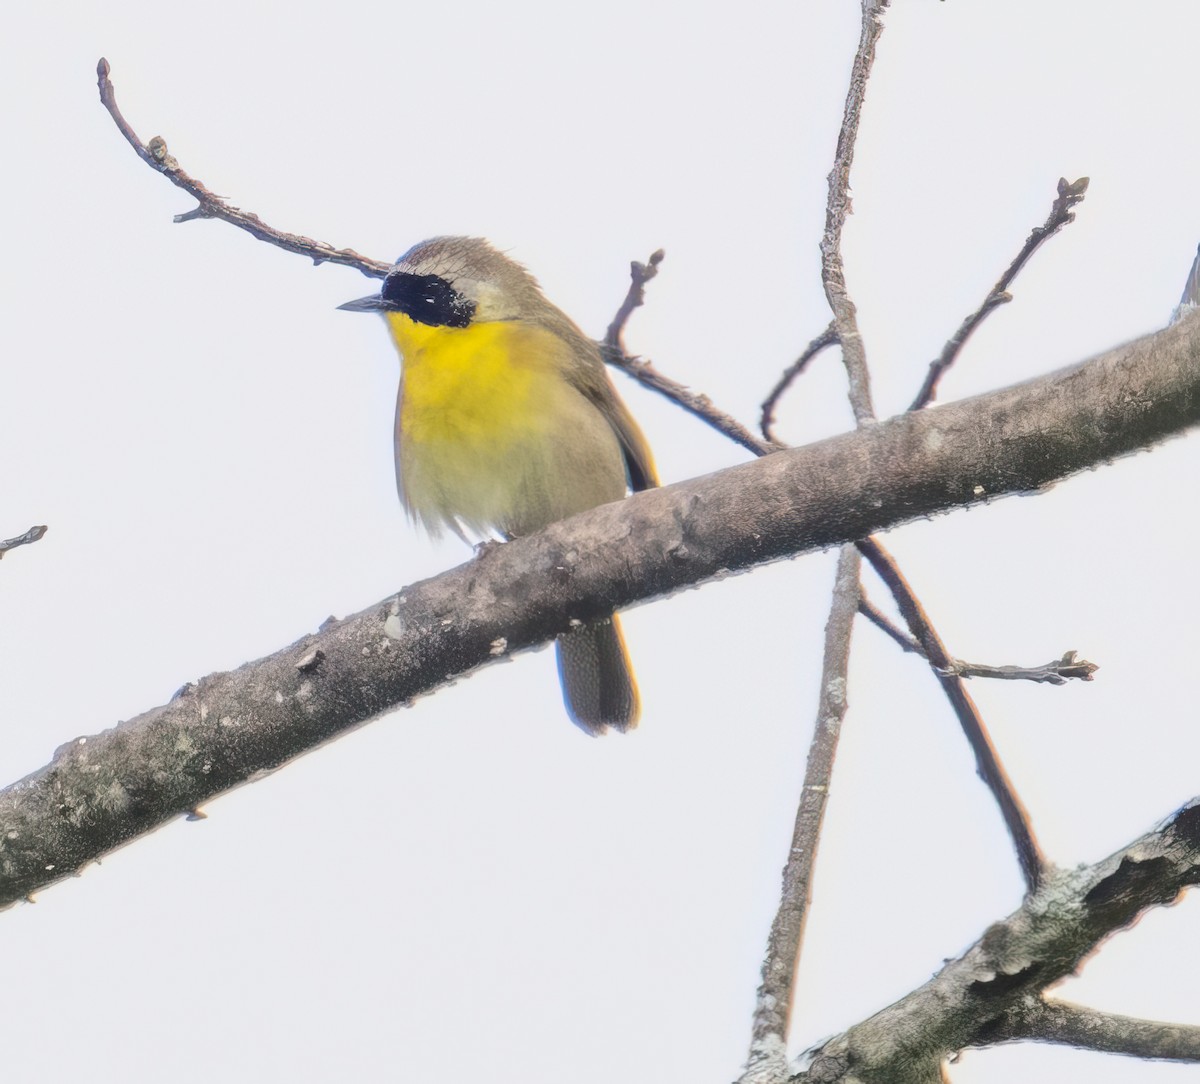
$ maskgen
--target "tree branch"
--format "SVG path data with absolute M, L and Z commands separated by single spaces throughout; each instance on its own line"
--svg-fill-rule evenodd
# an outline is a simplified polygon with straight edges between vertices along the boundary
M 350 729 L 499 657 L 547 641 L 568 627 L 630 604 L 784 557 L 852 542 L 884 528 L 1011 493 L 1031 493 L 1073 473 L 1161 440 L 1200 422 L 1200 315 L 1081 365 L 1006 389 L 890 420 L 801 448 L 766 456 L 687 483 L 652 490 L 564 521 L 534 535 L 490 548 L 474 560 L 233 673 L 211 675 L 173 702 L 97 736 L 64 745 L 50 765 L 0 793 L 0 903 L 11 903 L 70 874 L 115 847 Z
M 1060 685 L 1071 679 L 1091 681 L 1098 665 L 1078 658 L 1076 651 L 1066 651 L 1062 658 L 1037 667 L 1022 667 L 1010 665 L 996 666 L 970 663 L 960 659 L 950 659 L 949 672 L 961 678 L 977 677 L 1014 680 L 1022 680 Z M 863 595 L 859 601 L 858 612 L 897 643 L 903 651 L 927 657 L 921 644 L 898 627 Z
M 990 790 L 998 805 L 1014 846 L 1029 892 L 1035 891 L 1046 873 L 1046 863 L 1036 839 L 1026 811 L 1009 778 L 992 743 L 979 711 L 954 670 L 953 663 L 927 616 L 890 555 L 875 539 L 869 538 L 858 542 L 858 548 L 891 590 L 910 630 L 920 644 L 957 716 L 961 727 L 975 755 L 978 773 Z
M 1012 1009 L 987 1031 L 986 1045 L 1022 1040 L 1062 1044 L 1077 1048 L 1125 1055 L 1148 1059 L 1200 1062 L 1200 1027 L 1128 1017 L 1054 999 L 1029 998 Z
M 44 525 L 38 525 L 30 528 L 21 535 L 0 542 L 0 558 L 13 549 L 39 541 L 49 529 Z
M 1057 194 L 1046 222 L 1033 230 L 1020 251 L 977 309 L 966 318 L 945 346 L 939 358 L 930 363 L 929 370 L 918 394 L 909 410 L 923 409 L 935 398 L 938 382 L 955 361 L 969 338 L 992 311 L 1013 299 L 1007 289 L 1032 256 L 1043 243 L 1075 218 L 1072 208 L 1084 199 L 1089 181 L 1086 176 L 1072 183 L 1059 179 Z
M 143 144 L 118 108 L 108 62 L 102 58 L 97 67 L 100 98 L 119 130 L 144 162 L 199 201 L 197 208 L 175 218 L 180 222 L 200 217 L 220 219 L 246 231 L 259 240 L 312 259 L 315 264 L 330 263 L 351 267 L 370 277 L 384 278 L 392 265 L 365 257 L 351 249 L 335 249 L 327 243 L 280 231 L 266 224 L 257 215 L 232 206 L 182 169 L 160 137 L 154 137 L 149 144 Z M 659 373 L 649 362 L 626 355 L 620 341 L 627 320 L 644 299 L 644 285 L 653 278 L 663 257 L 661 250 L 653 254 L 645 265 L 634 261 L 631 271 L 631 287 L 601 346 L 604 359 L 645 386 L 666 396 L 755 454 L 762 455 L 778 449 L 776 445 L 762 441 L 733 418 L 716 409 L 706 395 L 699 394 Z
M 778 443 L 773 430 L 775 418 L 774 413 L 779 401 L 795 380 L 822 351 L 838 342 L 838 335 L 835 323 L 831 322 L 826 329 L 809 343 L 796 360 L 783 373 L 762 404 L 760 418 L 760 429 L 765 439 L 774 443 Z
M 851 204 L 849 193 L 851 172 L 860 117 L 878 40 L 883 28 L 880 16 L 891 0 L 862 0 L 862 24 L 859 44 L 854 60 L 833 167 L 828 178 L 829 189 L 825 232 L 821 242 L 823 286 L 831 309 L 849 378 L 851 404 L 858 424 L 869 424 L 874 418 L 866 358 L 856 320 L 856 309 L 847 292 L 841 250 L 842 235 Z
M 950 672 L 961 678 L 983 678 L 1007 680 L 1025 680 L 1034 682 L 1061 685 L 1072 679 L 1091 681 L 1099 666 L 1086 660 L 1079 659 L 1075 651 L 1067 651 L 1061 658 L 1036 667 L 1024 667 L 1013 665 L 996 666 L 970 663 L 959 659 L 951 659 Z
M 630 269 L 630 284 L 626 297 L 618 309 L 608 328 L 603 342 L 606 347 L 615 354 L 626 355 L 623 339 L 624 330 L 633 312 L 644 304 L 645 296 L 645 285 L 657 275 L 659 266 L 665 257 L 665 250 L 657 249 L 644 264 L 639 261 L 632 261 Z
M 740 1079 L 745 1084 L 757 1081 L 782 1081 L 786 1075 L 786 1042 L 789 1031 L 795 975 L 811 897 L 813 874 L 841 728 L 847 709 L 847 675 L 853 623 L 859 597 L 860 557 L 855 547 L 846 545 L 840 553 L 830 612 L 826 627 L 820 698 L 788 857 L 782 876 L 781 900 L 770 931 L 752 1026 L 752 1039 L 745 1072 Z
M 232 206 L 223 198 L 212 193 L 203 183 L 187 174 L 169 152 L 162 137 L 153 137 L 148 144 L 143 144 L 118 108 L 107 59 L 101 58 L 96 66 L 100 99 L 121 133 L 145 163 L 197 200 L 198 206 L 189 212 L 174 217 L 176 222 L 190 221 L 197 218 L 216 218 L 227 222 L 276 247 L 308 257 L 316 264 L 333 263 L 353 268 L 370 277 L 385 277 L 391 265 L 369 259 L 351 249 L 337 249 L 324 242 L 274 229 L 263 222 L 257 215 Z
M 197 217 L 219 217 L 279 247 L 306 255 L 316 262 L 336 262 L 356 267 L 365 274 L 379 276 L 385 274 L 389 265 L 367 260 L 351 250 L 336 250 L 326 244 L 296 235 L 285 234 L 268 227 L 256 216 L 232 207 L 183 172 L 167 151 L 165 143 L 160 139 L 152 140 L 148 146 L 142 146 L 117 109 L 107 74 L 107 64 L 102 62 L 99 69 L 101 96 L 121 131 L 147 163 L 193 195 L 198 200 L 198 208 L 177 218 L 178 222 Z M 851 390 L 856 416 L 861 424 L 871 419 L 870 393 L 865 361 L 854 325 L 854 308 L 845 292 L 838 249 L 848 207 L 848 178 L 853 149 L 852 129 L 856 126 L 865 83 L 865 77 L 852 84 L 852 93 L 847 103 L 847 113 L 843 128 L 843 138 L 850 127 L 850 139 L 840 139 L 838 159 L 830 179 L 830 215 L 827 221 L 826 241 L 834 240 L 828 245 L 823 244 L 823 251 L 826 255 L 826 290 L 843 333 L 844 351 L 850 376 Z M 92 777 L 93 783 L 103 780 L 106 769 L 112 768 L 114 762 L 105 762 L 104 754 L 115 749 L 123 753 L 124 740 L 131 737 L 130 728 L 133 723 L 101 736 L 99 752 L 102 764 L 96 764 L 92 759 L 97 747 L 87 753 L 79 752 L 89 744 L 86 738 L 59 751 L 53 766 L 0 795 L 0 813 L 4 812 L 3 803 L 14 790 L 23 791 L 24 807 L 36 806 L 38 797 L 45 798 L 45 793 L 37 794 L 37 782 L 46 783 L 45 775 L 53 775 L 55 790 L 59 783 L 66 783 L 70 765 L 84 768 L 82 775 Z M 117 774 L 109 780 L 110 784 L 91 806 L 85 802 L 77 806 L 61 801 L 64 795 L 60 792 L 56 793 L 59 814 L 64 810 L 79 814 L 79 826 L 92 827 L 115 809 L 124 814 L 133 811 L 135 816 L 153 812 L 142 808 L 141 799 L 143 794 L 136 785 L 128 788 Z M 420 596 L 422 589 L 428 589 L 444 578 L 416 586 L 392 602 L 386 612 L 377 612 L 374 617 L 382 620 L 383 636 L 376 646 L 377 653 L 386 654 L 393 640 L 399 644 L 398 653 L 403 651 L 407 639 L 411 637 L 412 618 L 422 613 L 419 606 L 410 611 L 404 603 L 413 601 L 411 595 Z M 290 671 L 306 676 L 294 692 L 295 707 L 314 697 L 314 675 L 329 669 L 332 681 L 327 684 L 332 688 L 345 674 L 326 664 L 331 658 L 324 646 L 317 646 L 315 641 L 302 643 L 301 657 L 290 661 Z M 688 408 L 711 422 L 716 415 L 718 419 L 718 427 L 752 450 L 760 453 L 768 449 L 752 437 L 748 440 L 744 430 L 738 434 L 739 425 L 715 412 L 704 396 L 691 396 L 696 402 Z M 644 383 L 687 405 L 686 398 L 690 393 L 655 373 L 649 366 L 626 358 L 628 364 L 624 367 Z M 209 718 L 212 706 L 221 707 L 220 691 L 211 687 L 229 676 L 218 675 L 197 687 L 184 693 L 176 703 L 198 698 L 198 717 L 202 724 Z M 641 286 L 651 277 L 657 261 L 652 257 L 649 275 L 641 267 L 642 281 L 633 283 L 626 303 L 610 330 L 609 339 L 615 352 L 620 350 L 620 335 L 628 316 L 641 301 Z M 864 5 L 864 29 L 860 57 L 872 55 L 878 32 L 877 12 L 886 7 L 886 0 L 868 0 Z M 8 853 L 1 864 L 6 874 L 14 863 L 10 860 L 14 853 L 28 854 L 20 841 L 25 838 L 18 829 L 6 831 Z M 515 641 L 499 635 L 488 644 L 488 656 L 494 656 L 522 646 L 518 636 Z M 227 731 L 241 724 L 236 715 L 220 715 L 218 725 Z M 369 712 L 357 720 L 341 721 L 333 730 L 333 734 L 369 716 Z M 201 766 L 203 776 L 213 776 L 214 768 L 211 758 Z M 40 872 L 53 875 L 60 868 L 54 863 L 45 863 Z M 420 631 L 422 641 L 430 638 L 431 626 L 423 626 Z M 855 576 L 850 597 L 856 602 L 858 580 Z M 263 735 L 254 726 L 251 736 L 256 744 Z M 473 570 L 488 561 L 487 555 L 467 568 Z M 170 783 L 186 784 L 186 771 Z M 217 738 L 227 742 L 231 735 L 217 730 Z M 407 644 L 409 651 L 414 656 L 420 654 L 414 644 Z M 190 810 L 200 803 L 189 800 L 185 804 Z M 584 610 L 593 603 L 586 598 L 581 604 Z M 161 783 L 164 774 L 155 771 L 155 779 Z M 363 695 L 364 702 L 372 698 L 372 690 Z M 265 662 L 280 662 L 278 654 Z M 280 701 L 281 693 L 276 689 L 275 700 Z M 217 793 L 225 787 L 217 786 L 211 793 Z M 847 636 L 851 620 L 846 616 Z M 860 89 L 856 100 L 854 92 L 855 85 Z M 173 705 L 169 705 L 160 711 L 169 712 Z M 207 785 L 211 786 L 217 781 L 209 778 Z M 676 554 L 689 548 L 681 545 Z M 802 925 L 803 913 L 801 909 L 798 920 Z M 337 633 L 336 628 L 322 636 Z M 1002 302 L 992 301 L 991 308 Z M 854 608 L 852 604 L 848 611 L 852 615 Z M 635 265 L 635 281 L 639 269 Z M 262 755 L 260 747 L 254 755 Z M 219 694 L 214 697 L 209 695 L 215 691 Z M 839 611 L 835 601 L 835 615 Z M 790 980 L 785 987 L 790 991 Z M 973 494 L 979 495 L 977 486 Z M 375 704 L 375 711 L 382 710 Z M 151 752 L 163 752 L 157 748 Z M 827 650 L 827 665 L 830 657 Z M 260 713 L 252 710 L 251 715 Z
M 821 1046 L 791 1080 L 827 1084 L 852 1081 L 912 1084 L 936 1079 L 942 1060 L 968 1047 L 998 1042 L 1015 1011 L 1041 995 L 1047 987 L 1069 975 L 1109 936 L 1133 923 L 1146 909 L 1173 904 L 1185 889 L 1200 883 L 1200 801 L 1199 797 L 1172 815 L 1164 824 L 1094 866 L 1055 872 L 1012 915 L 992 925 L 962 957 L 952 961 L 922 987 Z M 1100 1049 L 1098 1036 L 1085 1045 Z
M 776 1084 L 786 1077 L 786 1048 L 794 990 L 794 980 L 811 894 L 813 873 L 842 722 L 845 716 L 850 641 L 861 590 L 859 576 L 861 561 L 853 546 L 843 546 L 825 634 L 821 695 L 787 862 L 783 871 L 781 898 L 770 932 L 752 1026 L 751 1044 L 741 1084 Z M 813 342 L 764 403 L 760 424 L 764 436 L 769 440 L 774 401 L 814 355 L 835 339 L 840 342 L 848 379 L 847 394 L 859 429 L 875 422 L 865 350 L 844 279 L 840 240 L 848 207 L 849 177 L 865 89 L 874 57 L 874 45 L 882 28 L 877 15 L 888 0 L 863 0 L 860 46 L 854 62 L 827 200 L 826 230 L 822 243 L 822 278 L 834 317 L 825 333 Z
M 858 613 L 867 619 L 896 643 L 904 651 L 926 658 L 924 650 L 919 642 L 892 622 L 882 611 L 871 602 L 864 591 L 861 591 L 858 609 Z
M 613 328 L 610 324 L 609 336 L 599 345 L 605 362 L 624 372 L 643 386 L 664 396 L 735 442 L 760 457 L 779 450 L 783 446 L 762 440 L 732 416 L 715 407 L 710 398 L 662 374 L 648 361 L 625 353 L 622 347 L 612 345 L 610 339 Z M 632 277 L 636 280 L 639 265 L 635 263 Z

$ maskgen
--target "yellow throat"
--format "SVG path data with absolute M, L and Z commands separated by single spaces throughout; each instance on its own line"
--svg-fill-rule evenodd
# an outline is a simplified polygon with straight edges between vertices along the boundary
M 514 322 L 477 323 L 461 328 L 424 325 L 399 312 L 385 313 L 392 338 L 403 359 L 403 397 L 398 421 L 406 439 L 416 445 L 464 445 L 464 451 L 483 446 L 492 454 L 502 453 L 505 445 L 537 421 L 530 400 L 535 377 L 536 329 Z
M 400 492 L 408 511 L 435 533 L 446 525 L 461 534 L 461 526 L 481 535 L 495 529 L 508 536 L 524 535 L 573 513 L 624 497 L 626 481 L 623 455 L 615 431 L 571 381 L 569 346 L 550 330 L 526 321 L 484 321 L 459 328 L 418 323 L 403 313 L 385 313 L 394 342 L 404 359 L 397 423 Z

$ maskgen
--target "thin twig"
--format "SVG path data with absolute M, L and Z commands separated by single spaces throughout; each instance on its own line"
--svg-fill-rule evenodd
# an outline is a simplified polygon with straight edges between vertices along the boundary
M 991 312 L 1013 299 L 1007 290 L 1018 274 L 1040 246 L 1063 227 L 1074 220 L 1073 208 L 1084 199 L 1090 179 L 1084 177 L 1072 183 L 1059 179 L 1057 193 L 1048 217 L 1042 226 L 1034 228 L 1020 251 L 977 309 L 966 318 L 945 346 L 940 356 L 932 362 L 919 392 L 909 410 L 923 409 L 935 398 L 938 383 L 947 370 L 952 366 L 969 338 Z
M 32 527 L 20 535 L 0 542 L 0 558 L 13 549 L 36 542 L 44 536 L 48 529 L 46 525 L 38 525 Z
M 276 247 L 308 257 L 316 264 L 333 263 L 353 268 L 370 277 L 384 277 L 392 265 L 369 259 L 350 249 L 337 249 L 327 243 L 299 235 L 282 232 L 265 224 L 257 215 L 229 205 L 226 200 L 210 191 L 203 183 L 188 175 L 168 151 L 166 143 L 161 137 L 153 137 L 148 144 L 143 144 L 118 108 L 113 85 L 109 77 L 110 67 L 106 59 L 101 58 L 97 65 L 98 86 L 101 100 L 120 132 L 144 162 L 197 200 L 198 207 L 175 217 L 176 222 L 190 221 L 197 218 L 216 218 L 227 222 Z
M 826 627 L 820 698 L 789 854 L 782 876 L 781 902 L 771 927 L 753 1019 L 751 1048 L 743 1080 L 783 1079 L 786 1068 L 786 1042 L 789 1026 L 795 974 L 811 896 L 813 872 L 841 728 L 847 709 L 847 672 L 853 622 L 859 598 L 860 555 L 852 544 L 840 550 L 832 602 Z
M 392 265 L 368 258 L 350 249 L 336 249 L 326 243 L 303 236 L 282 232 L 265 224 L 257 215 L 233 207 L 183 170 L 160 137 L 154 137 L 148 145 L 142 143 L 117 106 L 108 62 L 102 58 L 97 65 L 100 98 L 122 135 L 147 164 L 196 199 L 199 206 L 175 218 L 180 222 L 202 217 L 220 219 L 246 231 L 258 239 L 312 259 L 316 264 L 333 263 L 351 267 L 370 277 L 385 277 Z M 649 362 L 627 355 L 620 345 L 620 336 L 631 312 L 642 302 L 644 284 L 654 277 L 663 253 L 655 252 L 646 265 L 633 263 L 630 289 L 601 347 L 606 360 L 652 390 L 661 393 L 758 456 L 777 450 L 778 446 L 762 441 L 730 415 L 716 409 L 708 398 L 659 373 Z
M 647 262 L 632 261 L 630 267 L 630 284 L 626 295 L 599 345 L 604 361 L 630 376 L 639 383 L 671 400 L 734 441 L 759 456 L 778 450 L 782 445 L 762 441 L 733 417 L 717 409 L 708 397 L 660 373 L 650 362 L 627 353 L 623 340 L 624 330 L 632 313 L 645 302 L 645 285 L 656 276 L 666 253 L 660 248 L 652 254 Z
M 835 323 L 831 322 L 823 332 L 811 341 L 797 359 L 786 369 L 761 406 L 760 430 L 765 438 L 774 443 L 778 443 L 773 431 L 775 418 L 774 413 L 779 401 L 793 382 L 822 351 L 839 341 Z
M 626 297 L 617 311 L 606 332 L 604 343 L 611 351 L 626 355 L 623 339 L 624 329 L 633 312 L 644 304 L 645 296 L 645 285 L 657 275 L 659 266 L 665 257 L 665 250 L 657 249 L 644 264 L 639 261 L 632 261 L 630 268 L 630 284 Z
M 860 590 L 860 600 L 858 606 L 858 612 L 886 634 L 906 652 L 916 654 L 924 658 L 926 654 L 920 643 L 893 623 L 890 619 L 869 600 L 864 591 Z
M 1099 665 L 1078 658 L 1076 651 L 1067 651 L 1061 658 L 1036 667 L 1024 667 L 1012 665 L 995 666 L 970 663 L 957 659 L 951 660 L 952 673 L 963 678 L 985 678 L 1007 680 L 1021 680 L 1058 685 L 1066 684 L 1071 679 L 1091 681 Z
M 769 935 L 752 1027 L 751 1044 L 741 1084 L 782 1081 L 787 1077 L 786 1046 L 790 1027 L 795 977 L 812 890 L 813 874 L 841 728 L 846 711 L 850 641 L 860 597 L 860 559 L 852 544 L 842 547 L 826 631 L 820 700 L 778 906 Z M 845 282 L 841 253 L 841 234 L 849 207 L 848 184 L 864 94 L 874 58 L 875 44 L 882 29 L 878 16 L 889 0 L 863 0 L 861 38 L 853 67 L 833 169 L 830 174 L 825 233 L 822 242 L 822 278 L 834 318 L 826 332 L 815 340 L 764 404 L 760 423 L 765 438 L 770 439 L 771 415 L 778 396 L 808 361 L 834 340 L 840 342 L 848 377 L 847 392 L 859 429 L 874 422 L 866 354 Z
M 730 415 L 716 408 L 707 395 L 697 392 L 661 373 L 647 360 L 613 351 L 605 344 L 601 344 L 602 355 L 607 363 L 624 372 L 639 383 L 669 399 L 732 440 L 760 457 L 779 450 L 781 446 L 765 442 Z
M 1097 1010 L 1069 1002 L 1037 999 L 1021 1005 L 1004 1016 L 993 1034 L 987 1035 L 987 1043 L 1026 1040 L 1070 1045 L 1075 1048 L 1160 1060 L 1200 1062 L 1200 1027 L 1131 1017 Z
M 1076 651 L 1067 651 L 1061 658 L 1040 666 L 1026 667 L 1011 665 L 998 666 L 970 663 L 960 659 L 951 659 L 948 670 L 942 672 L 965 678 L 977 677 L 1010 680 L 1020 680 L 1061 685 L 1072 679 L 1091 681 L 1099 665 L 1078 658 Z M 922 645 L 898 627 L 864 595 L 860 598 L 858 612 L 886 634 L 905 651 L 927 657 Z
M 197 200 L 198 207 L 175 218 L 179 222 L 200 218 L 218 218 L 246 231 L 258 239 L 312 259 L 316 264 L 333 263 L 351 267 L 370 277 L 385 277 L 392 265 L 362 256 L 352 249 L 336 249 L 326 243 L 303 236 L 282 232 L 265 224 L 258 216 L 232 206 L 182 169 L 160 136 L 143 145 L 117 106 L 108 63 L 103 57 L 96 66 L 100 98 L 120 132 L 146 163 Z M 625 372 L 645 386 L 669 398 L 755 454 L 762 455 L 777 450 L 777 446 L 762 441 L 732 417 L 716 409 L 708 398 L 660 374 L 650 363 L 625 354 L 619 343 L 625 322 L 642 300 L 643 285 L 653 277 L 663 254 L 657 251 L 645 265 L 634 263 L 630 290 L 609 331 L 609 338 L 615 337 L 617 345 L 601 344 L 606 361 Z
M 911 632 L 920 643 L 958 717 L 962 729 L 975 754 L 979 774 L 994 796 L 1012 840 L 1029 892 L 1035 891 L 1043 880 L 1047 867 L 1026 812 L 995 750 L 978 710 L 959 677 L 954 673 L 951 659 L 924 611 L 890 555 L 873 537 L 859 541 L 858 547 L 891 591 Z
M 663 254 L 659 249 L 645 266 L 635 260 L 631 265 L 631 283 L 625 299 L 609 327 L 604 340 L 599 343 L 603 358 L 607 363 L 624 372 L 643 386 L 662 395 L 756 455 L 762 456 L 781 449 L 782 445 L 760 439 L 732 416 L 715 407 L 708 396 L 697 392 L 659 372 L 651 362 L 626 353 L 622 341 L 624 327 L 630 313 L 644 302 L 644 286 L 656 273 Z
M 854 60 L 833 167 L 828 178 L 829 189 L 825 231 L 821 242 L 823 287 L 833 314 L 849 379 L 851 404 L 858 424 L 868 424 L 874 420 L 869 374 L 863 346 L 856 323 L 856 309 L 847 292 L 841 250 L 841 241 L 846 219 L 851 209 L 850 176 L 860 118 L 868 80 L 874 60 L 876 43 L 883 28 L 880 15 L 888 6 L 890 0 L 862 0 L 862 23 L 859 46 Z

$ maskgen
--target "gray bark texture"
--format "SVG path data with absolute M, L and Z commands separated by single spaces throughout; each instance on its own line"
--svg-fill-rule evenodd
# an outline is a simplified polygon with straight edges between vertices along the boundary
M 1046 1023 L 1068 1015 L 1047 1007 L 1040 997 L 1047 986 L 1069 975 L 1108 935 L 1134 922 L 1146 908 L 1174 903 L 1185 889 L 1200 882 L 1200 802 L 1198 798 L 1176 812 L 1161 826 L 1092 867 L 1053 872 L 1014 914 L 990 926 L 976 944 L 914 992 L 825 1044 L 806 1067 L 791 1078 L 797 1084 L 909 1084 L 940 1079 L 944 1058 L 965 1048 L 1022 1038 L 1063 1041 L 1093 1048 L 1153 1057 L 1188 1059 L 1197 1049 L 1197 1028 L 1127 1020 L 1123 1029 L 1104 1028 L 1107 1046 L 1097 1037 L 1083 1042 L 1085 1029 L 1078 1027 L 1065 1039 Z
M 595 509 L 525 538 L 487 547 L 472 560 L 232 672 L 212 674 L 181 690 L 171 702 L 93 736 L 73 739 L 59 748 L 50 764 L 0 792 L 0 906 L 9 905 L 75 872 L 105 853 L 308 750 L 500 657 L 546 642 L 577 622 L 768 562 L 843 544 L 905 522 L 1012 494 L 1034 493 L 1074 473 L 1162 441 L 1200 422 L 1200 315 L 1193 314 L 1164 331 L 1036 380 L 888 421 Z

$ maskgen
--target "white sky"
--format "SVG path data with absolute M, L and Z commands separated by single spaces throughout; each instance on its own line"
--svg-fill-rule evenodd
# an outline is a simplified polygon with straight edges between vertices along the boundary
M 107 55 L 123 109 L 143 139 L 161 133 L 186 170 L 273 224 L 388 259 L 433 233 L 484 233 L 533 269 L 554 301 L 599 335 L 625 290 L 628 261 L 663 245 L 669 256 L 628 342 L 750 423 L 775 375 L 828 320 L 817 273 L 824 192 L 859 16 L 853 2 L 548 3 L 235 4 L 217 0 L 203 8 L 155 3 L 22 5 L 8 14 L 0 82 L 6 166 L 0 538 L 44 521 L 51 533 L 0 566 L 0 781 L 40 768 L 59 744 L 165 701 L 186 680 L 260 656 L 468 556 L 458 542 L 429 543 L 406 525 L 393 491 L 390 429 L 398 367 L 379 322 L 334 311 L 372 285 L 347 269 L 313 267 L 216 222 L 171 223 L 190 201 L 134 158 L 96 101 L 94 62 Z M 589 742 L 564 719 L 549 650 L 481 673 L 209 806 L 206 822 L 174 824 L 0 917 L 4 1065 L 13 1079 L 145 1082 L 489 1079 L 520 1084 L 729 1081 L 738 1071 L 811 726 L 833 557 L 811 556 L 638 608 L 625 621 L 646 707 L 638 734 Z M 1200 149 L 1193 135 L 1199 6 L 900 1 L 888 17 L 860 141 L 846 256 L 883 414 L 907 405 L 930 359 L 1047 212 L 1059 176 L 1093 178 L 1078 221 L 1043 250 L 942 388 L 949 399 L 1033 376 L 1163 325 L 1176 301 L 1200 236 Z M 1200 792 L 1200 730 L 1194 719 L 1197 441 L 1193 437 L 1075 479 L 1047 493 L 907 527 L 886 536 L 954 653 L 975 661 L 1041 663 L 1072 647 L 1102 666 L 1095 683 L 1058 688 L 976 682 L 972 686 L 1051 857 L 1064 864 L 1096 860 Z M 865 624 L 856 630 L 849 714 L 820 864 L 798 1003 L 797 1049 L 850 1024 L 918 984 L 1019 902 L 1020 880 L 1000 823 L 932 677 Z M 1116 1011 L 1200 1021 L 1200 898 L 1193 896 L 1107 944 L 1068 994 Z M 952 1071 L 956 1084 L 1025 1080 L 1200 1081 L 1200 1070 L 1029 1047 L 969 1054 Z M 670 482 L 742 461 L 746 454 L 655 397 L 621 382 Z M 787 401 L 785 435 L 801 443 L 848 427 L 841 369 L 830 354 Z

